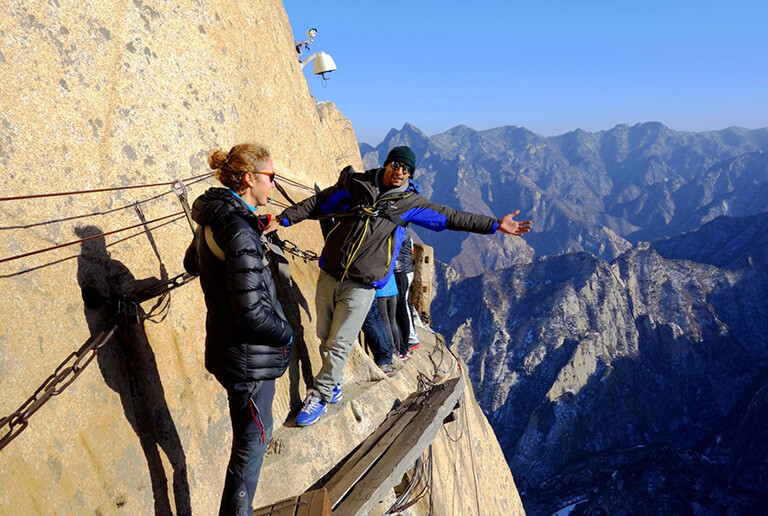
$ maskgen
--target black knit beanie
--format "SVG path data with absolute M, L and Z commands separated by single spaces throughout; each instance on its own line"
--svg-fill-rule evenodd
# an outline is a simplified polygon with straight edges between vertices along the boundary
M 407 146 L 397 146 L 390 150 L 384 163 L 384 167 L 391 162 L 396 161 L 408 166 L 415 172 L 415 156 L 412 150 Z

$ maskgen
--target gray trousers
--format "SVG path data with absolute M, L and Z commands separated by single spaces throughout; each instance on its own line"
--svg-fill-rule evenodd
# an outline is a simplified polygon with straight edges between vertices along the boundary
M 323 399 L 328 402 L 331 398 L 333 389 L 337 383 L 342 383 L 343 369 L 375 296 L 375 288 L 353 280 L 339 281 L 321 270 L 316 289 L 317 335 L 320 341 L 320 353 L 322 361 L 322 367 L 314 379 L 314 388 L 319 391 Z

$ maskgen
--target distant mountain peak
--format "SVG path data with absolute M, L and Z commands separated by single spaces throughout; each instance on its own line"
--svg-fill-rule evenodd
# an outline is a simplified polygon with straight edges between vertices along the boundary
M 409 123 L 405 123 L 400 130 L 392 129 L 388 132 L 383 141 L 376 148 L 382 155 L 386 155 L 389 150 L 394 147 L 404 145 L 410 146 L 416 152 L 422 152 L 427 146 L 429 138 L 420 129 Z
M 405 122 L 400 131 L 402 133 L 412 133 L 416 134 L 425 138 L 427 137 L 420 129 L 408 122 Z
M 653 121 L 648 121 L 646 122 L 641 122 L 637 123 L 632 126 L 633 129 L 640 128 L 647 130 L 653 130 L 670 129 L 661 122 Z

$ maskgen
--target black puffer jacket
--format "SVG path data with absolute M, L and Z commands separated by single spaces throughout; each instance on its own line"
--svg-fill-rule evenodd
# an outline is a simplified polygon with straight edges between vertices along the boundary
M 200 225 L 185 257 L 185 269 L 192 274 L 199 274 L 207 308 L 205 359 L 206 367 L 226 388 L 237 382 L 273 379 L 282 375 L 288 364 L 293 331 L 276 296 L 276 288 L 270 269 L 266 264 L 258 226 L 258 218 L 248 210 L 243 201 L 224 188 L 211 188 L 193 202 L 192 218 Z M 203 226 L 210 226 L 214 239 L 225 255 L 224 262 L 216 257 L 206 242 Z

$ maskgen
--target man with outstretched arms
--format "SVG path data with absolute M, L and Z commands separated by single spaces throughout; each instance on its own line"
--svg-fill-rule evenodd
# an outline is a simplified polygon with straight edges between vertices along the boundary
M 317 326 L 322 366 L 297 418 L 297 424 L 305 426 L 313 423 L 326 412 L 327 404 L 341 400 L 341 382 L 343 368 L 375 295 L 375 289 L 385 284 L 392 273 L 409 222 L 434 231 L 450 230 L 489 234 L 498 231 L 520 237 L 530 230 L 530 221 L 515 221 L 518 210 L 500 219 L 456 210 L 430 201 L 418 194 L 415 184 L 409 180 L 415 169 L 415 155 L 409 147 L 401 146 L 391 149 L 384 163 L 384 167 L 357 173 L 350 166 L 343 169 L 336 184 L 286 209 L 271 222 L 266 233 L 308 219 L 334 218 L 335 224 L 328 234 L 320 258 L 320 272 L 316 292 Z

